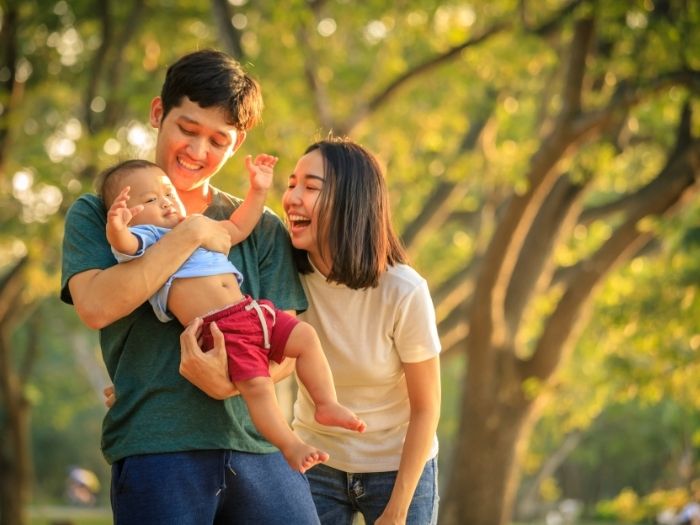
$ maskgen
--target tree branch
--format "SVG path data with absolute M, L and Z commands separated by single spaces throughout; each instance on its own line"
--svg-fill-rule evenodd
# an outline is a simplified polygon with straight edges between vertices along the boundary
M 10 146 L 10 123 L 14 108 L 19 101 L 20 87 L 17 82 L 16 75 L 18 47 L 17 36 L 17 28 L 19 24 L 19 14 L 17 4 L 11 1 L 7 6 L 3 14 L 4 19 L 0 27 L 0 47 L 3 51 L 0 63 L 0 69 L 7 68 L 8 74 L 6 80 L 0 80 L 0 100 L 4 100 L 4 108 L 0 118 L 0 179 L 4 171 L 6 153 Z
M 514 23 L 513 19 L 495 23 L 478 34 L 449 49 L 443 53 L 429 58 L 401 74 L 380 91 L 370 98 L 367 104 L 357 108 L 353 111 L 352 115 L 342 127 L 349 134 L 359 123 L 387 102 L 399 89 L 412 80 L 456 58 L 466 49 L 477 46 L 494 36 L 512 27 Z M 583 0 L 572 0 L 556 13 L 550 19 L 539 26 L 528 30 L 535 34 L 542 34 L 549 33 L 553 28 L 561 23 Z
M 620 225 L 609 239 L 581 266 L 547 322 L 530 360 L 523 364 L 523 377 L 536 377 L 545 382 L 550 378 L 565 352 L 569 349 L 578 329 L 582 328 L 583 312 L 592 297 L 591 292 L 614 267 L 628 260 L 652 239 L 653 234 L 639 229 L 639 223 L 645 217 L 671 214 L 678 205 L 697 189 L 697 181 L 700 177 L 700 140 L 696 140 L 681 153 L 671 158 L 659 175 L 639 192 L 635 207 L 631 209 L 626 220 Z
M 318 78 L 316 71 L 316 56 L 309 42 L 307 33 L 305 27 L 300 27 L 297 33 L 297 39 L 304 52 L 304 74 L 313 99 L 314 105 L 322 127 L 328 130 L 334 130 L 335 134 L 343 135 L 346 133 L 342 126 L 336 126 L 333 118 L 327 93 L 323 84 Z
M 223 48 L 238 61 L 243 61 L 244 55 L 241 43 L 241 33 L 233 25 L 231 21 L 232 17 L 229 1 L 225 0 L 212 0 L 212 13 L 214 21 L 218 29 L 218 33 L 221 38 Z
M 85 123 L 90 133 L 94 134 L 98 131 L 91 105 L 98 91 L 98 87 L 101 79 L 109 50 L 112 44 L 113 36 L 113 32 L 112 21 L 110 13 L 110 0 L 105 0 L 97 3 L 97 11 L 100 22 L 102 38 L 99 46 L 93 58 L 86 90 L 83 110 Z
M 506 315 L 510 333 L 516 334 L 526 307 L 533 295 L 548 286 L 555 269 L 552 254 L 563 234 L 570 232 L 573 228 L 580 211 L 580 203 L 586 186 L 572 183 L 568 175 L 563 175 L 555 184 L 538 212 L 521 250 L 509 284 L 505 305 Z

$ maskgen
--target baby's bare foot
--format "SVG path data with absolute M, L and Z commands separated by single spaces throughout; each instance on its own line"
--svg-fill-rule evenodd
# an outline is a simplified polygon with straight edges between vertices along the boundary
M 358 417 L 351 411 L 338 403 L 325 403 L 316 405 L 315 418 L 318 423 L 328 426 L 336 426 L 363 433 L 366 428 L 366 423 Z
M 300 441 L 296 442 L 281 450 L 284 456 L 291 468 L 303 474 L 307 470 L 317 464 L 327 461 L 329 457 L 328 454 L 299 440 Z

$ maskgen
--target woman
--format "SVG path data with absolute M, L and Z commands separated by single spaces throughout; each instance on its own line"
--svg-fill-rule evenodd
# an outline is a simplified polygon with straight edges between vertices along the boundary
M 298 265 L 310 308 L 300 316 L 317 330 L 334 376 L 339 400 L 368 424 L 363 434 L 321 426 L 314 421 L 312 400 L 302 386 L 294 410 L 293 429 L 306 441 L 330 453 L 330 460 L 306 472 L 320 520 L 324 524 L 351 524 L 356 511 L 362 514 L 368 524 L 405 523 L 423 525 L 437 522 L 437 445 L 436 432 L 440 407 L 439 343 L 432 301 L 425 280 L 406 264 L 406 257 L 391 224 L 388 195 L 382 171 L 373 154 L 351 140 L 335 138 L 312 144 L 296 165 L 283 200 L 293 245 L 299 254 Z

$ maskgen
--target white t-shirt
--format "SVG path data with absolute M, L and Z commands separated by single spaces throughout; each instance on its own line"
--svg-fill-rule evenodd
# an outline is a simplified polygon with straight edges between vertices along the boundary
M 408 265 L 395 265 L 383 275 L 377 288 L 353 290 L 345 286 L 326 282 L 326 278 L 315 269 L 313 273 L 300 276 L 309 304 L 309 309 L 298 317 L 316 328 L 332 371 L 339 401 L 368 423 L 363 434 L 341 428 L 319 425 L 314 419 L 314 406 L 306 390 L 301 385 L 294 409 L 293 427 L 302 439 L 330 454 L 328 465 L 339 470 L 355 473 L 393 471 L 398 469 L 410 413 L 406 383 L 402 363 L 421 362 L 437 356 L 440 351 L 434 308 L 425 279 Z M 426 460 L 434 457 L 438 449 L 438 442 L 435 436 L 430 456 Z

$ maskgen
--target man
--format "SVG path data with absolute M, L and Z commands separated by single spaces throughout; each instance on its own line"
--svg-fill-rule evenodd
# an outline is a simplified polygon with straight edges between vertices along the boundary
M 103 355 L 117 398 L 103 422 L 102 448 L 107 461 L 112 464 L 112 506 L 115 524 L 295 523 L 318 523 L 305 478 L 290 470 L 280 452 L 263 440 L 251 422 L 244 403 L 228 379 L 224 368 L 213 363 L 226 357 L 220 344 L 211 352 L 186 359 L 180 372 L 180 335 L 183 327 L 178 322 L 160 323 L 147 300 L 198 246 L 229 253 L 230 239 L 226 230 L 213 219 L 226 219 L 241 201 L 214 189 L 209 181 L 244 142 L 247 132 L 259 121 L 263 100 L 258 86 L 228 54 L 206 50 L 184 56 L 168 69 L 162 91 L 151 103 L 150 122 L 158 131 L 155 161 L 168 175 L 185 206 L 188 217 L 137 260 L 117 266 L 105 236 L 105 208 L 99 197 L 85 194 L 76 201 L 67 214 L 64 239 L 61 299 L 74 305 L 81 321 L 99 330 Z M 292 261 L 289 241 L 283 223 L 267 210 L 250 237 L 230 250 L 229 258 L 245 277 L 242 289 L 255 298 L 268 298 L 285 310 L 304 310 L 307 305 Z M 291 372 L 291 363 L 271 373 L 278 380 Z

